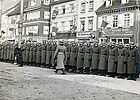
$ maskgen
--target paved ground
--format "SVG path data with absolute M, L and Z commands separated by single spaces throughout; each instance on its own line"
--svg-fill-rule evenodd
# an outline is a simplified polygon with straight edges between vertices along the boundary
M 16 65 L 4 63 L 0 63 L 0 100 L 140 100 L 140 83 L 139 79 L 136 81 L 132 81 L 117 79 L 110 78 L 106 77 L 91 75 L 74 74 L 68 73 L 66 75 L 56 74 L 55 75 L 54 70 L 50 69 L 34 67 L 25 66 L 22 68 L 17 67 Z

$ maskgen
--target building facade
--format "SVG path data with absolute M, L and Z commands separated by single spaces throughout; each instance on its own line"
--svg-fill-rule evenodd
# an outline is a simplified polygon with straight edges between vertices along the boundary
M 23 32 L 22 32 L 23 34 L 22 39 L 26 41 L 29 40 L 35 42 L 39 42 L 46 41 L 48 39 L 50 28 L 49 29 L 50 21 L 50 8 L 49 3 L 50 5 L 50 0 L 24 0 L 24 8 L 23 25 Z M 20 14 L 20 3 L 17 8 L 12 12 L 8 14 L 9 18 L 12 17 L 19 16 Z M 18 30 L 16 30 L 17 32 L 15 33 L 18 33 Z
M 132 42 L 137 43 L 135 44 L 140 44 L 140 29 L 139 31 L 140 13 L 139 8 L 140 6 L 138 0 L 106 0 L 102 6 L 96 11 L 97 15 L 97 28 L 100 29 L 98 30 L 103 29 L 104 32 L 101 32 L 97 35 L 100 42 L 103 41 L 107 40 L 109 42 L 114 41 L 112 42 L 121 43 L 119 42 L 126 44 Z M 102 26 L 104 21 L 108 23 L 106 27 L 104 29 Z
M 52 19 L 51 17 L 52 26 L 50 27 L 56 27 L 58 28 L 57 35 L 60 35 L 55 37 L 64 38 L 69 38 L 77 40 L 90 40 L 95 33 L 96 29 L 96 15 L 95 11 L 104 3 L 103 1 L 105 0 L 56 0 L 58 1 L 54 1 L 54 2 L 51 6 L 51 15 L 53 14 L 54 10 L 58 11 L 58 13 L 55 19 Z

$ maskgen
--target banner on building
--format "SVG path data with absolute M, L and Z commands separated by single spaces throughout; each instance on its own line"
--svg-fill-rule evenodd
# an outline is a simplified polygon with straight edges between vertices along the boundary
M 52 19 L 54 20 L 58 14 L 58 11 L 56 10 L 54 10 L 52 14 Z
M 109 24 L 107 22 L 103 20 L 101 26 L 103 28 L 104 28 Z

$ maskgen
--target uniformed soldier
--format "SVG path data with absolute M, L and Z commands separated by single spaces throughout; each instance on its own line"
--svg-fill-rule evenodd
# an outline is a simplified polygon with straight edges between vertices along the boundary
M 36 59 L 37 55 L 36 57 L 37 49 L 37 44 L 34 43 L 33 46 L 33 66 L 36 66 Z
M 32 66 L 33 64 L 33 44 L 31 44 L 29 48 L 30 48 L 29 55 L 29 65 Z
M 73 42 L 71 45 L 70 57 L 69 68 L 69 70 L 70 68 L 72 72 L 76 72 L 77 68 L 76 69 L 76 64 L 77 60 L 76 62 L 77 56 L 77 48 L 76 43 Z
M 40 67 L 41 65 L 41 45 L 40 42 L 37 46 L 36 61 L 37 67 Z
M 137 60 L 138 55 L 138 51 L 135 45 L 134 44 L 130 44 L 129 52 L 128 53 L 127 66 L 127 71 L 128 75 L 129 75 L 127 79 L 130 80 L 136 80 L 136 73 L 137 69 L 136 71 L 136 66 L 138 62 L 138 58 Z
M 91 44 L 89 43 L 87 43 L 84 48 L 84 64 L 83 65 L 85 70 L 84 73 L 89 74 L 90 74 L 91 60 L 92 53 L 91 48 Z
M 22 42 L 21 47 L 23 49 L 22 53 L 23 63 L 24 65 L 26 61 L 26 44 L 23 40 L 23 44 Z
M 117 68 L 116 61 L 117 56 L 118 58 L 117 47 L 114 46 L 116 45 L 112 43 L 109 47 L 109 51 L 108 54 L 109 52 L 108 61 L 108 73 L 111 75 L 108 77 L 115 77 Z
M 46 42 L 42 42 L 44 43 L 41 45 L 42 50 L 41 53 L 41 63 L 42 67 L 44 67 L 45 69 L 46 65 L 46 52 L 47 46 Z
M 7 43 L 5 43 L 4 46 L 4 62 L 7 62 Z
M 51 50 L 52 46 L 50 41 L 48 41 L 47 45 L 46 58 L 46 67 L 49 68 L 51 67 Z
M 99 62 L 98 71 L 100 75 L 104 75 L 105 77 L 107 70 L 108 56 L 108 48 L 106 44 L 104 43 L 103 42 L 100 46 L 100 53 Z
M 8 63 L 9 62 L 10 52 L 10 44 L 8 42 L 7 47 L 7 53 L 6 62 Z
M 25 61 L 26 59 L 25 64 L 28 65 L 29 65 L 29 57 L 30 47 L 30 43 L 27 43 L 26 46 L 26 57 Z
M 0 44 L 0 61 L 2 61 L 2 54 L 1 56 L 2 48 L 2 44 Z
M 99 60 L 99 56 L 100 50 L 99 49 L 98 42 L 94 43 L 94 45 L 92 47 L 92 54 L 91 67 L 91 73 L 93 74 L 97 74 L 98 72 L 98 68 Z
M 65 53 L 65 57 L 64 62 L 66 72 L 67 71 L 69 71 L 69 65 L 70 53 L 71 47 L 70 49 L 70 44 L 71 43 L 67 42 L 65 44 L 66 49 Z
M 55 67 L 57 63 L 55 62 L 53 57 L 56 49 L 57 47 L 57 45 L 55 41 L 53 42 L 52 42 L 51 55 L 51 62 L 52 68 L 56 68 Z
M 119 44 L 118 49 L 118 62 L 117 73 L 119 74 L 118 78 L 120 78 L 124 79 L 126 77 L 124 77 L 126 70 L 126 66 L 124 65 L 125 63 L 124 64 L 125 56 L 128 56 L 126 55 L 125 54 L 125 49 L 123 45 L 124 44 Z
M 4 61 L 4 44 L 2 42 L 1 51 L 1 61 Z
M 82 74 L 83 72 L 83 68 L 84 54 L 84 50 L 83 43 L 79 43 L 78 51 L 77 60 L 77 70 L 78 72 L 76 73 Z

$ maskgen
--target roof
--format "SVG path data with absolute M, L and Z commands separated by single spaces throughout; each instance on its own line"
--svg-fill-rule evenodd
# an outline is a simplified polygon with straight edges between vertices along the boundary
M 57 0 L 59 1 L 55 1 L 51 3 L 51 5 L 55 5 L 68 2 L 75 1 L 77 0 Z
M 129 7 L 138 5 L 137 4 L 137 0 L 129 0 L 129 3 L 121 4 L 121 0 L 112 0 L 112 6 L 106 7 L 106 2 L 104 2 L 104 4 L 97 9 L 96 12 L 98 12 L 112 9 L 117 9 Z M 140 0 L 138 0 L 139 6 L 140 4 Z
M 15 7 L 14 10 L 7 14 L 9 16 L 20 14 L 20 9 L 21 7 L 20 2 L 21 4 L 20 0 L 14 7 Z M 24 9 L 26 9 L 28 4 L 28 0 L 24 0 Z

